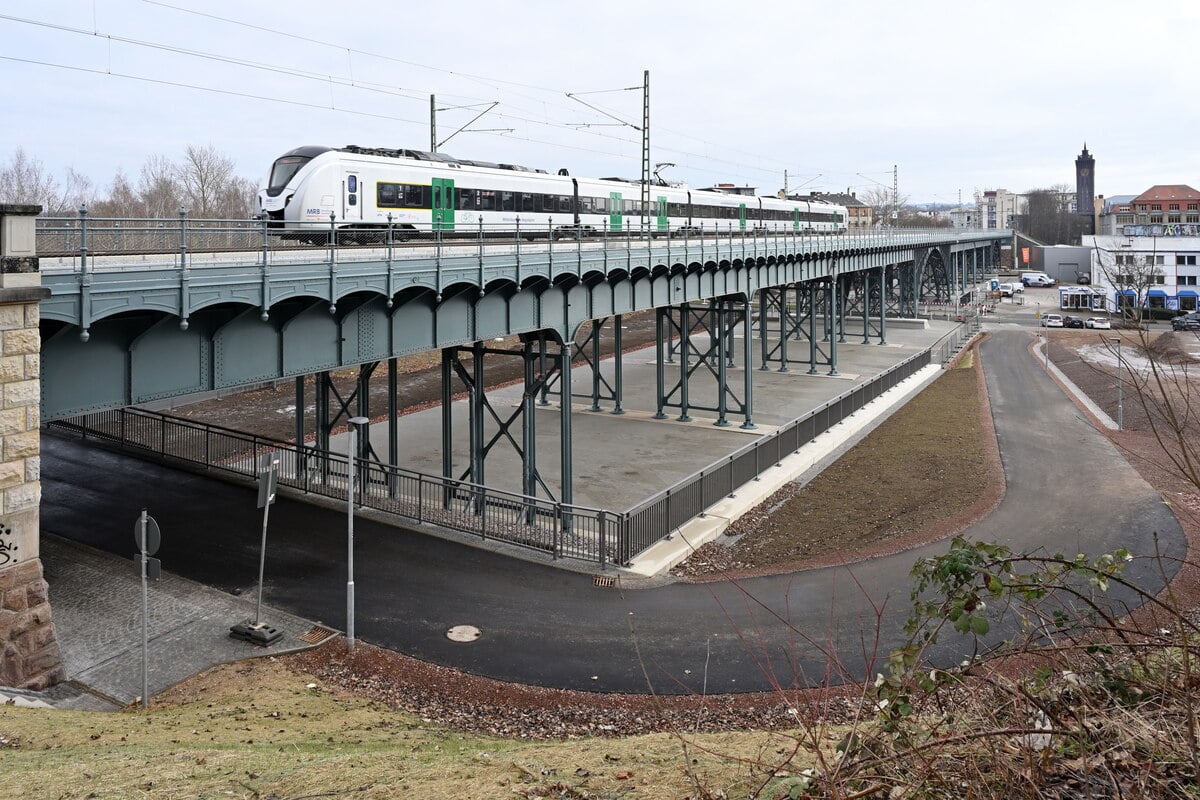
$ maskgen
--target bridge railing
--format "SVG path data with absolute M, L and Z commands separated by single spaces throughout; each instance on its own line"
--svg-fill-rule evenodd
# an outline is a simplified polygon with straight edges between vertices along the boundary
M 619 549 L 621 515 L 595 508 L 549 500 L 363 460 L 355 460 L 355 506 L 388 513 L 420 523 L 428 523 L 487 540 L 495 540 L 559 557 L 609 564 Z M 260 456 L 272 454 L 279 459 L 278 484 L 303 492 L 348 502 L 348 457 L 156 412 L 130 408 L 90 413 L 49 423 L 51 427 L 118 446 L 127 451 L 153 454 L 168 462 L 179 462 L 249 479 L 256 478 Z
M 146 267 L 185 269 L 212 266 L 375 261 L 432 258 L 438 260 L 471 255 L 546 254 L 549 261 L 580 252 L 602 251 L 620 256 L 644 252 L 647 247 L 676 252 L 687 260 L 755 257 L 774 254 L 784 247 L 791 253 L 823 250 L 836 241 L 839 247 L 905 246 L 929 242 L 968 241 L 994 237 L 995 232 L 933 228 L 909 229 L 848 229 L 834 233 L 816 233 L 797 230 L 789 223 L 775 221 L 741 226 L 735 221 L 697 226 L 674 232 L 643 230 L 632 224 L 621 230 L 556 224 L 547 218 L 531 217 L 501 224 L 470 223 L 457 225 L 455 229 L 417 232 L 393 222 L 374 228 L 337 227 L 333 222 L 278 227 L 269 220 L 229 220 L 192 218 L 182 211 L 176 218 L 99 218 L 82 211 L 74 217 L 39 217 L 36 222 L 38 253 L 48 271 L 81 271 Z
M 851 389 L 747 445 L 627 510 L 625 544 L 631 557 L 676 531 L 680 527 L 726 497 L 732 497 L 744 485 L 757 478 L 808 443 L 901 382 L 931 363 L 932 348 L 914 355 L 870 380 Z
M 946 364 L 979 330 L 977 317 L 958 327 L 928 348 L 622 512 L 564 503 L 368 461 L 356 461 L 356 504 L 411 520 L 542 552 L 551 556 L 606 564 L 624 564 L 763 473 L 875 399 L 930 364 Z M 347 457 L 158 412 L 130 408 L 90 413 L 48 423 L 53 427 L 141 452 L 250 479 L 255 479 L 260 456 L 271 453 L 280 459 L 278 483 L 296 490 L 342 500 L 347 499 Z

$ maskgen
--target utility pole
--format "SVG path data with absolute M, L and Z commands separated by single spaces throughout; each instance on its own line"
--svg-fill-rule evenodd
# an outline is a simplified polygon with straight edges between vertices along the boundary
M 650 146 L 649 142 L 650 130 L 650 113 L 649 70 L 644 70 L 643 97 L 642 142 L 642 189 L 641 193 L 642 221 L 643 232 L 649 235 L 650 231 L 649 219 L 650 207 Z
M 899 206 L 898 191 L 898 165 L 893 165 L 893 204 L 894 208 L 893 213 L 893 226 L 897 225 L 898 219 Z
M 430 98 L 430 152 L 437 153 L 436 113 L 436 104 L 435 95 L 431 93 Z

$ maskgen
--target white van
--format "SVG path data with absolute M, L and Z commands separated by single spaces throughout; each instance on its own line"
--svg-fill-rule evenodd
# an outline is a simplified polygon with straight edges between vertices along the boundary
M 1024 286 L 1045 287 L 1055 286 L 1056 281 L 1044 272 L 1025 272 L 1021 274 L 1021 282 Z

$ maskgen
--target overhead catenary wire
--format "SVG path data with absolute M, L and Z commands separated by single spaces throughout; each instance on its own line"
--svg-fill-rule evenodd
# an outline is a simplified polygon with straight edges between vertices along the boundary
M 111 70 L 111 47 L 114 43 L 207 60 L 237 68 L 258 70 L 271 74 L 321 82 L 329 85 L 331 93 L 336 86 L 402 99 L 423 102 L 427 94 L 379 83 L 354 79 L 351 55 L 356 54 L 381 59 L 494 85 L 512 86 L 559 96 L 565 93 L 558 89 L 451 70 L 359 49 L 153 0 L 142 0 L 147 3 L 183 13 L 195 14 L 222 22 L 339 50 L 347 54 L 349 75 L 344 77 L 260 62 L 249 59 L 102 32 L 94 18 L 91 30 L 0 13 L 0 19 L 62 32 L 104 39 L 108 44 L 108 66 L 104 70 L 37 59 L 1 56 L 6 60 L 230 96 L 420 125 L 424 121 L 399 115 L 358 109 L 338 104 L 333 96 L 327 105 L 184 81 L 158 78 Z M 684 167 L 695 172 L 745 179 L 745 175 L 730 175 L 731 170 L 776 175 L 779 170 L 687 150 L 683 148 L 659 145 L 656 150 L 679 157 Z M 572 131 L 630 147 L 637 147 L 638 140 L 595 129 L 607 126 L 602 123 L 569 123 L 497 110 L 493 116 L 510 121 Z M 508 138 L 578 152 L 627 159 L 627 153 L 550 141 L 525 135 L 512 135 L 512 128 L 472 130 L 476 133 L 504 135 Z M 662 130 L 715 147 L 721 145 L 664 127 Z M 566 109 L 565 105 L 530 97 L 545 108 Z M 693 160 L 729 167 L 725 169 L 697 166 Z M 774 161 L 746 151 L 736 151 L 764 162 Z M 607 115 L 607 111 L 596 107 L 597 112 Z

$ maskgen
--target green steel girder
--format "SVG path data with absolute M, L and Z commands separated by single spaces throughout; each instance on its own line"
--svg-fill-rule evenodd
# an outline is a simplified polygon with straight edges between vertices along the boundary
M 624 247 L 559 254 L 496 254 L 483 257 L 202 267 L 43 273 L 43 283 L 53 293 L 41 306 L 43 345 L 43 420 L 200 392 L 278 380 L 497 337 L 548 331 L 559 341 L 571 341 L 582 324 L 601 317 L 732 295 L 750 297 L 763 288 L 879 269 L 911 260 L 918 249 L 936 246 L 948 252 L 995 249 L 995 233 L 976 231 L 897 237 L 883 234 L 841 242 L 831 237 L 652 245 L 627 251 Z

